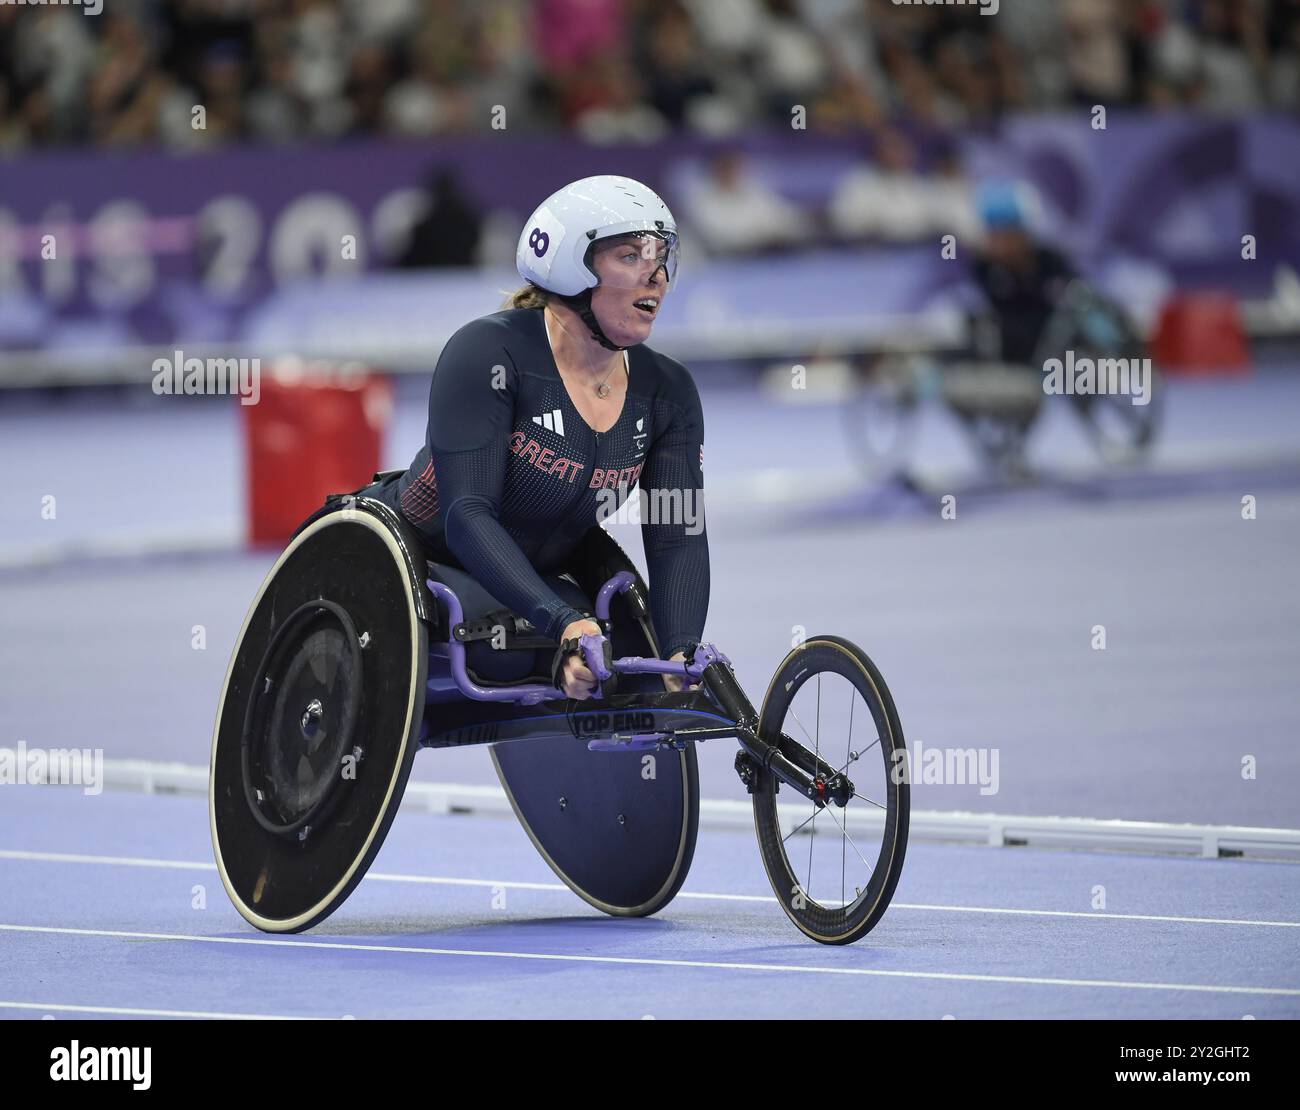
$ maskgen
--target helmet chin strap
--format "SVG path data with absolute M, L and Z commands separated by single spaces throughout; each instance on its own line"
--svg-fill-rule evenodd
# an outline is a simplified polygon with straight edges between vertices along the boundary
M 605 333 L 596 318 L 591 305 L 593 290 L 589 288 L 574 296 L 561 296 L 559 299 L 574 310 L 588 327 L 593 337 L 604 347 L 612 351 L 621 351 L 627 349 L 613 343 Z

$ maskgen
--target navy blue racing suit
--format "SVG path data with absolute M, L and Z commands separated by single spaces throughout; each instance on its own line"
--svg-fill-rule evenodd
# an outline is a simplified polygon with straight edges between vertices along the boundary
M 581 537 L 639 484 L 645 495 L 639 504 L 649 580 L 651 616 L 663 658 L 701 640 L 708 605 L 710 577 L 702 492 L 703 419 L 698 391 L 683 365 L 640 344 L 628 349 L 628 391 L 618 422 L 608 431 L 595 433 L 575 408 L 552 355 L 541 309 L 509 309 L 471 321 L 452 336 L 439 357 L 431 385 L 426 441 L 405 475 L 377 491 L 423 535 L 431 559 L 463 568 L 499 602 L 530 621 L 540 633 L 558 642 L 565 627 L 585 615 L 542 577 L 560 572 Z

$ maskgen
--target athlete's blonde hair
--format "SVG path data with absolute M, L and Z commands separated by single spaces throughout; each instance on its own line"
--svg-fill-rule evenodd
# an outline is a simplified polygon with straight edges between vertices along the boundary
M 543 309 L 550 300 L 551 294 L 532 283 L 528 283 L 509 295 L 504 307 L 511 309 Z

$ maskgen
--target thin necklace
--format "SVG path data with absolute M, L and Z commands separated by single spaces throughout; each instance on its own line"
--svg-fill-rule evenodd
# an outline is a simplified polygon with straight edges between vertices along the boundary
M 598 396 L 603 399 L 608 396 L 611 390 L 608 384 L 609 379 L 616 372 L 618 367 L 616 365 L 615 369 L 610 371 L 602 381 L 595 386 L 595 390 Z M 562 331 L 572 339 L 571 333 L 567 333 L 567 329 L 556 314 L 555 319 Z M 622 363 L 625 370 L 627 369 L 627 357 L 626 350 L 622 352 L 623 356 Z M 591 370 L 594 378 L 595 370 L 584 352 L 584 357 L 588 364 L 589 370 Z M 548 334 L 548 343 L 549 341 L 549 332 Z

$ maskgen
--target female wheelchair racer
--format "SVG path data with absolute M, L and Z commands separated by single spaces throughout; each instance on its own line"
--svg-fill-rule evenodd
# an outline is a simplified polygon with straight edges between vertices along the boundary
M 721 650 L 700 641 L 708 592 L 707 540 L 675 519 L 643 526 L 653 593 L 596 519 L 598 507 L 622 500 L 633 483 L 696 495 L 702 486 L 702 421 L 697 394 L 685 369 L 642 346 L 676 270 L 676 225 L 663 201 L 638 182 L 605 176 L 576 182 L 548 198 L 524 226 L 518 267 L 530 286 L 512 309 L 473 322 L 449 341 L 433 378 L 428 439 L 409 471 L 382 475 L 357 493 L 334 496 L 301 526 L 254 599 L 228 672 L 214 738 L 209 798 L 214 849 L 225 887 L 241 914 L 258 928 L 283 933 L 312 927 L 334 911 L 363 877 L 395 815 L 417 748 L 486 744 L 516 814 L 544 859 L 578 895 L 611 915 L 645 915 L 666 906 L 683 883 L 693 855 L 699 806 L 695 742 L 729 735 L 741 741 L 735 769 L 751 795 L 762 858 L 779 901 L 794 924 L 818 942 L 848 943 L 872 929 L 889 904 L 905 855 L 908 816 L 905 750 L 896 712 L 880 674 L 859 648 L 837 637 L 814 637 L 789 652 L 756 714 Z M 782 782 L 807 800 L 803 806 L 776 804 Z M 795 711 L 802 698 L 813 729 Z

